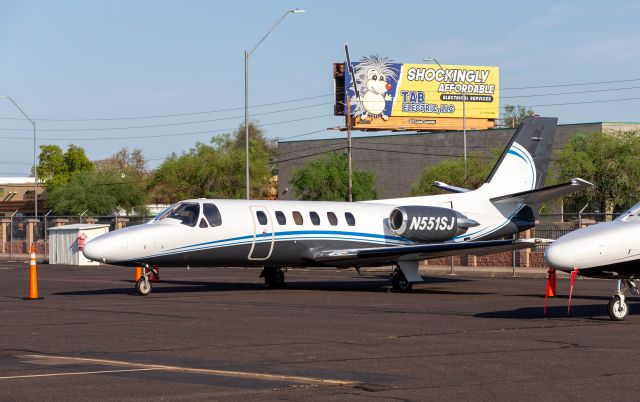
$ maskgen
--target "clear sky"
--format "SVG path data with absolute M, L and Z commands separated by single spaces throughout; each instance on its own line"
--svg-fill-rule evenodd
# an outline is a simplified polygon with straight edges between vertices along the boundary
M 0 95 L 9 95 L 38 122 L 38 144 L 81 145 L 92 159 L 107 158 L 123 146 L 142 149 L 152 169 L 169 153 L 186 151 L 198 141 L 206 142 L 216 133 L 235 128 L 243 121 L 243 50 L 252 48 L 286 10 L 300 7 L 308 13 L 289 15 L 250 58 L 250 105 L 258 105 L 302 99 L 250 110 L 271 138 L 284 138 L 317 131 L 300 139 L 342 135 L 322 130 L 344 124 L 344 119 L 333 116 L 332 95 L 332 63 L 344 61 L 343 46 L 348 41 L 354 60 L 369 54 L 381 54 L 399 62 L 420 62 L 424 56 L 436 57 L 442 64 L 494 65 L 500 67 L 502 104 L 528 105 L 541 115 L 558 116 L 561 123 L 604 121 L 639 121 L 640 97 L 640 2 L 630 1 L 465 1 L 427 2 L 282 0 L 278 1 L 68 1 L 0 0 Z M 28 174 L 32 158 L 32 135 L 29 123 L 13 119 L 21 116 L 7 101 L 0 101 L 0 175 Z M 99 118 L 121 120 L 53 121 L 47 119 L 94 119 Z M 610 83 L 561 87 L 556 85 L 608 82 Z M 188 114 L 182 116 L 142 118 L 169 114 Z M 637 98 L 612 103 L 601 100 Z M 579 102 L 572 105 L 540 106 Z

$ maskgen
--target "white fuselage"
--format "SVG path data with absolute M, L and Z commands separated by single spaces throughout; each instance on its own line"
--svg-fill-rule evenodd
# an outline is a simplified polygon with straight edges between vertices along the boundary
M 571 232 L 561 237 L 550 245 L 545 253 L 545 260 L 551 267 L 568 272 L 575 268 L 579 269 L 581 274 L 588 276 L 590 271 L 625 272 L 632 268 L 640 258 L 640 220 L 634 215 L 627 215 L 613 221 L 594 225 Z
M 480 224 L 464 234 L 454 237 L 449 241 L 460 241 L 486 239 L 509 223 L 510 219 L 522 206 L 514 204 L 496 206 L 489 201 L 492 185 L 488 183 L 472 192 L 353 203 L 339 202 L 272 201 L 262 200 L 210 200 L 202 199 L 183 201 L 202 204 L 214 204 L 219 210 L 221 221 L 219 226 L 188 226 L 175 219 L 155 219 L 146 224 L 114 231 L 91 241 L 85 245 L 84 254 L 91 259 L 113 264 L 134 265 L 144 262 L 160 265 L 196 265 L 217 266 L 275 265 L 286 266 L 313 265 L 306 257 L 316 249 L 332 249 L 405 245 L 417 243 L 394 234 L 389 226 L 388 219 L 393 208 L 402 205 L 434 206 L 455 209 Z M 259 213 L 266 215 L 266 223 L 258 220 Z M 348 222 L 346 214 L 353 216 L 354 222 Z M 312 215 L 317 213 L 317 221 L 313 222 Z M 303 219 L 296 222 L 295 213 Z M 277 214 L 284 217 L 286 221 L 279 220 Z M 330 219 L 330 213 L 337 219 Z

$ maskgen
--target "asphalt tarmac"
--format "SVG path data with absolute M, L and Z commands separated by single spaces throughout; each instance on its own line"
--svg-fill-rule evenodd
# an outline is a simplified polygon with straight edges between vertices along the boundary
M 39 265 L 38 271 L 41 300 L 22 300 L 28 293 L 28 265 L 1 263 L 0 268 L 0 400 L 324 400 L 609 400 L 636 400 L 640 391 L 639 348 L 640 303 L 630 298 L 631 315 L 623 322 L 611 322 L 605 310 L 614 285 L 613 281 L 577 280 L 571 313 L 567 318 L 567 297 L 551 299 L 547 317 L 543 316 L 544 279 L 476 276 L 433 276 L 406 295 L 390 292 L 387 275 L 370 273 L 360 278 L 355 271 L 288 271 L 286 289 L 270 290 L 264 287 L 256 269 L 161 269 L 161 282 L 154 285 L 149 297 L 135 295 L 132 269 L 112 267 L 86 268 Z M 568 280 L 558 281 L 558 293 L 567 294 Z

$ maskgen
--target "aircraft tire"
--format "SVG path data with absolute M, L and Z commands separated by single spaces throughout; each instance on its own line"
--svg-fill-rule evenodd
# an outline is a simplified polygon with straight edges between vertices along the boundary
M 627 316 L 629 312 L 628 302 L 622 302 L 620 298 L 615 295 L 608 304 L 608 313 L 610 318 L 615 321 L 620 321 L 624 320 Z
M 399 268 L 392 274 L 392 287 L 395 292 L 409 292 L 412 288 L 412 283 L 408 281 L 403 273 Z
M 270 268 L 266 269 L 265 276 L 265 281 L 267 285 L 271 288 L 281 288 L 285 286 L 285 274 L 283 268 Z
M 135 285 L 136 292 L 141 296 L 146 296 L 150 294 L 151 290 L 151 283 L 143 277 L 142 277 L 137 280 L 137 281 Z

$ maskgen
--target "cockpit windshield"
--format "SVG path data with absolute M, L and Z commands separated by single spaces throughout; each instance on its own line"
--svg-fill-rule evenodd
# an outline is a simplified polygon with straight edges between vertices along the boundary
M 638 216 L 640 213 L 640 202 L 639 202 L 632 207 L 621 215 L 616 220 L 628 221 L 635 220 Z
M 155 216 L 154 220 L 160 220 L 166 216 L 171 210 L 173 210 L 176 205 L 177 204 L 173 204 L 165 208 L 161 211 Z
M 168 218 L 176 219 L 185 225 L 193 227 L 197 224 L 200 212 L 200 203 L 178 203 L 173 207 L 169 210 L 158 216 L 157 220 L 159 221 Z

